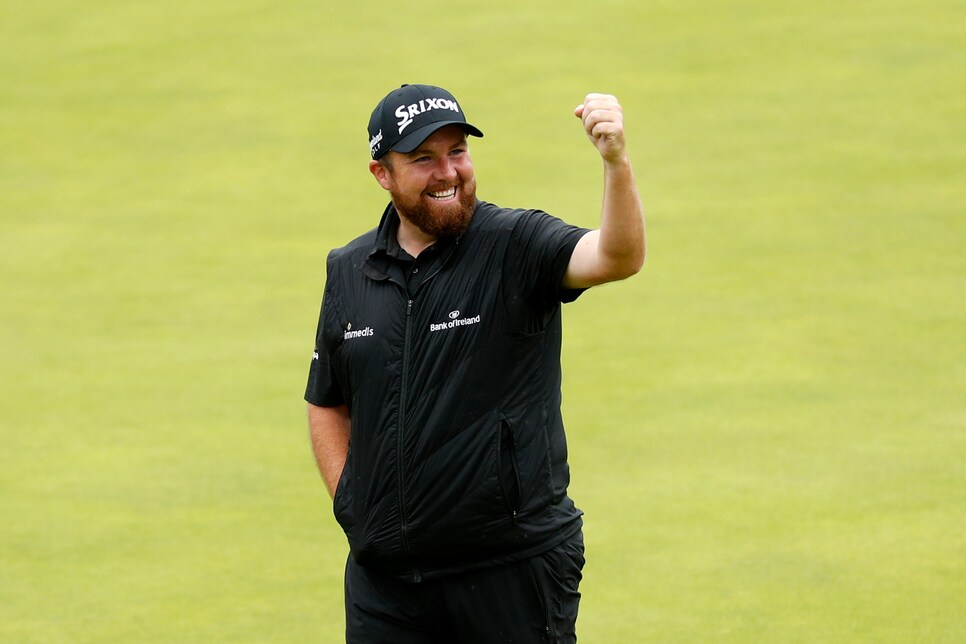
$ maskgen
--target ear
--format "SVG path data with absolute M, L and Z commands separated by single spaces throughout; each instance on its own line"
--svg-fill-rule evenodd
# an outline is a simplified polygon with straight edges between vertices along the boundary
M 390 170 L 376 160 L 369 161 L 369 171 L 375 178 L 382 188 L 388 191 L 392 184 L 392 179 Z

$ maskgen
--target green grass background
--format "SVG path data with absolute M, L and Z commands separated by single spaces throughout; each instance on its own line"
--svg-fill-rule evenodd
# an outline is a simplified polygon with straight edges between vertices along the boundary
M 648 212 L 649 260 L 640 277 L 589 292 L 566 310 L 565 399 L 576 501 L 585 510 L 588 557 L 578 631 L 582 642 L 966 642 L 966 261 L 966 6 L 953 0 L 854 2 L 677 1 L 345 3 L 265 0 L 0 2 L 0 642 L 338 642 L 342 634 L 341 577 L 346 549 L 308 448 L 301 394 L 312 347 L 326 251 L 373 226 L 386 198 L 368 174 L 365 123 L 376 100 L 400 82 L 429 82 L 450 88 L 487 137 L 472 143 L 482 198 L 504 205 L 539 207 L 580 225 L 595 225 L 600 201 L 600 163 L 570 112 L 588 91 L 615 92 L 625 107 L 630 150 Z

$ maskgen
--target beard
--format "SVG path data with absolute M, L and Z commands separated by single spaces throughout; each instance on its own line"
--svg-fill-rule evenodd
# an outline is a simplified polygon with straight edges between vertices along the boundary
M 475 178 L 458 186 L 459 198 L 457 203 L 442 205 L 426 204 L 420 195 L 409 197 L 391 190 L 390 193 L 398 214 L 427 234 L 437 238 L 461 236 L 468 228 L 472 218 L 476 202 L 476 187 Z

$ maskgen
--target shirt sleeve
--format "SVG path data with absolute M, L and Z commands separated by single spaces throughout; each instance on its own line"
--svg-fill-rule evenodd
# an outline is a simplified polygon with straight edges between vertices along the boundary
M 563 287 L 563 280 L 576 244 L 590 230 L 572 225 L 541 211 L 528 211 L 523 213 L 514 227 L 504 266 L 505 273 L 518 280 L 525 297 L 556 303 L 574 301 L 585 289 L 567 289 Z
M 318 406 L 338 406 L 346 403 L 324 340 L 324 332 L 327 309 L 327 305 L 332 305 L 328 287 L 324 296 L 316 334 L 315 346 L 309 370 L 304 398 L 308 403 Z
M 308 402 L 314 405 L 323 407 L 332 406 L 337 406 L 345 404 L 340 389 L 336 384 L 335 377 L 330 365 L 328 354 L 322 349 L 316 347 L 311 363 L 304 398 Z

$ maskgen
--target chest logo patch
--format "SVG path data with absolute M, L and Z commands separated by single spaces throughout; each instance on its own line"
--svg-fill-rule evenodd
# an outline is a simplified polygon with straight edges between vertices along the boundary
M 448 314 L 449 322 L 433 323 L 430 324 L 430 332 L 434 332 L 448 330 L 477 324 L 481 322 L 481 316 L 477 315 L 474 317 L 461 317 L 462 313 L 458 310 L 454 310 Z
M 360 330 L 352 330 L 352 323 L 347 323 L 343 334 L 344 340 L 366 337 L 370 337 L 374 335 L 374 330 L 370 327 L 367 326 Z

